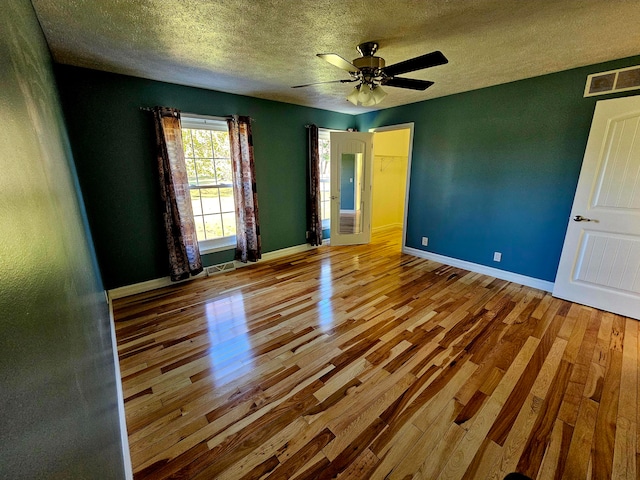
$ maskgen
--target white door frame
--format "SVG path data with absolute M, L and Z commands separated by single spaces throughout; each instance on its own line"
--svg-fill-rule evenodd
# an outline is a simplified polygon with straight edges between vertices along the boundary
M 402 248 L 406 247 L 406 231 L 410 183 L 411 173 L 412 157 L 414 134 L 414 122 L 407 122 L 409 123 L 398 124 L 386 126 L 370 128 L 368 131 L 374 133 L 389 131 L 409 129 L 410 133 L 409 142 L 408 156 L 405 191 L 404 208 L 402 231 Z M 375 143 L 374 145 L 374 155 L 375 153 Z

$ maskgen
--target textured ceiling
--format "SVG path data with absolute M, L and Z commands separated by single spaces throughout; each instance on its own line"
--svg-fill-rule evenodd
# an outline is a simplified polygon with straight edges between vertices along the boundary
M 56 62 L 348 113 L 356 113 L 405 104 L 609 60 L 640 54 L 640 2 L 636 0 L 413 0 L 32 0 Z M 291 89 L 292 85 L 349 78 L 348 74 L 316 57 L 315 53 L 336 53 L 350 60 L 357 57 L 356 44 L 373 40 L 380 44 L 378 53 L 388 65 L 439 49 L 449 58 L 449 64 L 403 75 L 409 77 L 435 81 L 435 85 L 423 92 L 385 87 L 389 94 L 376 108 L 355 107 L 344 99 L 353 86 L 333 84 Z

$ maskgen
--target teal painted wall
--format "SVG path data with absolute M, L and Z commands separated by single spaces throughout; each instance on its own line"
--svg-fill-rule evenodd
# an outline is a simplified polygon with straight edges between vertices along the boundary
M 142 106 L 162 105 L 178 108 L 184 112 L 220 116 L 234 114 L 249 115 L 255 120 L 252 125 L 263 252 L 267 252 L 306 243 L 306 124 L 314 123 L 321 127 L 340 129 L 353 127 L 355 120 L 353 116 L 277 102 L 78 68 L 58 65 L 56 73 L 78 172 L 105 286 L 111 288 L 168 276 L 167 253 L 162 229 L 156 168 L 154 131 L 150 114 L 139 110 Z M 233 259 L 231 251 L 204 256 L 203 263 L 210 265 Z
M 253 125 L 258 189 L 264 252 L 305 243 L 305 189 L 306 165 L 305 124 L 315 123 L 322 127 L 344 129 L 356 125 L 361 132 L 371 127 L 413 122 L 415 126 L 407 231 L 408 246 L 553 282 L 596 100 L 610 97 L 582 98 L 586 74 L 640 63 L 639 57 L 576 69 L 353 117 L 299 106 L 59 65 L 56 71 L 79 175 L 105 286 L 111 288 L 167 276 L 167 257 L 159 211 L 153 132 L 149 114 L 139 110 L 139 106 L 172 105 L 186 112 L 215 115 L 246 114 L 256 119 Z M 231 251 L 204 256 L 206 266 L 232 259 Z M 492 262 L 493 251 L 503 252 L 502 263 Z M 429 248 L 421 247 L 420 237 L 429 236 Z
M 357 119 L 359 130 L 364 131 L 372 127 L 415 122 L 410 189 L 407 217 L 407 246 L 548 281 L 554 281 L 596 101 L 621 95 L 605 95 L 593 98 L 582 98 L 587 74 L 639 64 L 640 56 L 576 69 L 361 115 Z M 493 251 L 502 251 L 502 263 L 492 262 Z M 421 247 L 421 236 L 429 236 L 429 247 Z
M 0 134 L 0 344 L 0 479 L 122 479 L 124 474 L 119 428 L 115 377 L 108 311 L 86 223 L 46 43 L 29 0 L 4 0 L 0 7 L 0 107 L 4 117 Z

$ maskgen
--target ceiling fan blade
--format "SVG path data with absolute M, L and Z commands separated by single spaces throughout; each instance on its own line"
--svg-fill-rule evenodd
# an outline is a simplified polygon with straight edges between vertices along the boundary
M 355 73 L 359 71 L 359 68 L 354 65 L 346 60 L 342 57 L 336 54 L 317 54 L 317 56 L 337 67 L 347 71 L 351 73 Z
M 435 51 L 430 53 L 401 62 L 385 67 L 381 70 L 384 74 L 391 77 L 397 75 L 427 68 L 448 63 L 447 58 L 439 51 Z
M 383 80 L 381 83 L 386 86 L 389 86 L 423 91 L 434 84 L 435 82 L 408 78 L 396 77 Z
M 320 82 L 316 82 L 308 84 L 298 85 L 290 87 L 292 88 L 299 88 L 322 84 L 341 83 L 349 83 L 357 81 L 356 79 L 345 79 L 341 80 L 327 81 Z

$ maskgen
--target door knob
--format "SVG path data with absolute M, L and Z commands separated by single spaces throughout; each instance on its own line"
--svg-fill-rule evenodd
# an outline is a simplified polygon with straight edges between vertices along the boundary
M 588 222 L 592 221 L 592 219 L 586 218 L 580 215 L 576 215 L 573 219 L 574 221 L 579 222 L 585 221 Z

